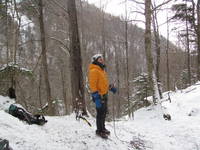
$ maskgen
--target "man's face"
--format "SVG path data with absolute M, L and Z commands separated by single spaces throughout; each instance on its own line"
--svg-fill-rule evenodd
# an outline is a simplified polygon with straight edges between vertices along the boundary
M 97 61 L 102 64 L 104 64 L 104 60 L 101 56 L 100 59 L 99 57 Z

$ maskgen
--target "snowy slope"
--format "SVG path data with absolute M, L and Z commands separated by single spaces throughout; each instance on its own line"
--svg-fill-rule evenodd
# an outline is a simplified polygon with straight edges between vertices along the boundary
M 155 107 L 150 107 L 141 109 L 135 113 L 135 120 L 127 120 L 123 118 L 118 121 L 107 123 L 107 128 L 112 131 L 108 140 L 101 139 L 95 135 L 95 118 L 88 118 L 93 127 L 88 126 L 83 120 L 76 121 L 74 115 L 61 117 L 46 117 L 48 123 L 43 126 L 32 125 L 28 125 L 11 116 L 3 111 L 1 106 L 0 107 L 0 138 L 7 138 L 10 142 L 10 146 L 15 150 L 118 150 L 116 149 L 123 150 L 135 149 L 134 146 L 139 149 L 152 150 L 200 150 L 200 83 L 199 83 L 184 90 L 170 93 L 172 103 L 164 102 L 163 104 L 172 117 L 172 121 L 165 121 L 162 117 L 161 112 Z M 0 105 L 1 105 L 3 101 L 8 101 L 8 98 L 0 96 Z M 165 100 L 167 97 L 167 93 L 166 95 Z

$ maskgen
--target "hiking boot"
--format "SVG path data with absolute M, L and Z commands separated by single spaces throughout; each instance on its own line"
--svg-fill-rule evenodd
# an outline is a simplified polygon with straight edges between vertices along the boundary
M 107 139 L 108 138 L 107 134 L 103 133 L 105 132 L 100 131 L 96 131 L 96 135 L 100 136 L 102 138 Z
M 106 129 L 105 130 L 104 128 L 102 132 L 108 135 L 110 135 L 110 131 Z

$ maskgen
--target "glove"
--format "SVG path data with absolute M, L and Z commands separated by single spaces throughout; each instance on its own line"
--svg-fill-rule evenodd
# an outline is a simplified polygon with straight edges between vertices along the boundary
M 98 92 L 94 92 L 93 94 L 92 92 L 92 98 L 95 103 L 96 107 L 97 108 L 101 108 L 102 107 L 101 98 Z
M 109 86 L 109 90 L 114 94 L 117 92 L 117 88 L 114 87 L 114 84 L 110 84 Z
M 113 87 L 110 89 L 111 93 L 112 91 L 114 95 L 117 91 L 118 90 L 114 87 Z

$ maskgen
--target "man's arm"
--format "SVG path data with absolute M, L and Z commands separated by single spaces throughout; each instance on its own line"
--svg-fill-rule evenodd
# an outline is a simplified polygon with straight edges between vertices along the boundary
M 97 92 L 97 88 L 98 78 L 98 72 L 95 70 L 91 70 L 89 73 L 89 83 L 90 89 L 92 93 Z

